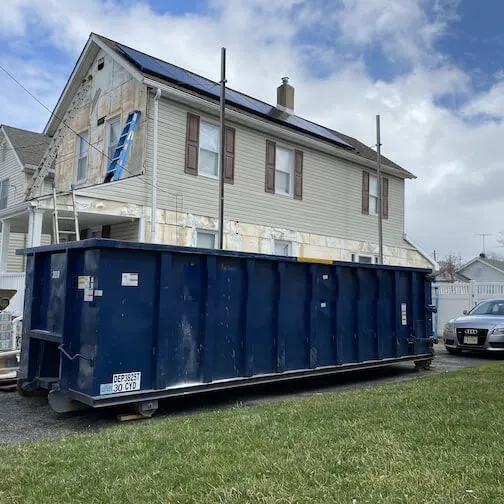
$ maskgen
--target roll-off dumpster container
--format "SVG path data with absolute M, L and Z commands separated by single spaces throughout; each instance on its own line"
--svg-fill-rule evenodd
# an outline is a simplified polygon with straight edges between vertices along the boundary
M 149 415 L 157 408 L 157 399 L 186 394 L 384 365 L 407 360 L 425 362 L 432 358 L 432 316 L 430 270 L 338 262 L 310 261 L 294 258 L 96 239 L 25 250 L 27 265 L 22 347 L 18 387 L 22 393 L 44 388 L 50 390 L 49 402 L 56 411 L 68 411 L 82 405 L 97 407 L 129 403 Z

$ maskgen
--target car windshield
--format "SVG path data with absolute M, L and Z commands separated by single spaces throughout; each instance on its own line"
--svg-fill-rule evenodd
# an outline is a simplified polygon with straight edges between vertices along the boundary
M 495 300 L 483 302 L 474 307 L 469 313 L 469 315 L 489 315 L 504 316 L 504 300 Z

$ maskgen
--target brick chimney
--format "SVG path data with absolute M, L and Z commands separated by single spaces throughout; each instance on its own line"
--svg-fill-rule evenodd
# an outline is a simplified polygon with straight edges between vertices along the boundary
M 288 113 L 293 114 L 294 112 L 294 87 L 289 84 L 289 77 L 282 77 L 282 83 L 277 89 L 277 108 Z

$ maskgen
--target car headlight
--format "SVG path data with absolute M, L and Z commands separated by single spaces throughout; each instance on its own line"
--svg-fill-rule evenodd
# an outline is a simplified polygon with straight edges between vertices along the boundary
M 493 329 L 491 333 L 495 335 L 504 335 L 504 325 L 498 325 Z
M 445 325 L 444 329 L 445 331 L 453 333 L 455 329 L 455 327 L 454 323 L 450 322 L 447 322 Z

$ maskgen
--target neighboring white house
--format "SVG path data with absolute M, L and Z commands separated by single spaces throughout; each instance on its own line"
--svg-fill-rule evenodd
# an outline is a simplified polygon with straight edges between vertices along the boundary
M 4 125 L 0 125 L 0 215 L 2 230 L 0 252 L 0 272 L 24 272 L 24 257 L 15 255 L 15 250 L 26 247 L 30 241 L 28 223 L 33 206 L 24 200 L 28 180 L 32 178 L 34 172 L 37 168 L 51 139 L 45 135 Z M 51 242 L 51 230 L 44 230 L 47 234 L 40 235 L 40 243 L 47 244 Z M 49 192 L 54 177 L 51 171 L 46 178 L 44 192 Z
M 471 280 L 478 282 L 504 282 L 504 261 L 487 258 L 485 254 L 480 254 L 479 256 L 468 262 L 459 269 L 457 273 Z
M 41 137 L 46 142 L 58 132 L 59 118 L 67 122 L 72 101 L 82 87 L 90 88 L 73 117 L 52 141 L 59 146 L 54 166 L 57 191 L 67 191 L 75 185 L 82 237 L 96 236 L 190 246 L 215 247 L 218 221 L 219 84 L 92 33 L 82 52 Z M 285 79 L 277 90 L 277 105 L 273 106 L 232 90 L 227 91 L 224 177 L 225 183 L 224 248 L 234 250 L 375 263 L 378 252 L 376 152 L 354 138 L 306 120 L 294 114 L 294 89 Z M 434 262 L 404 235 L 405 180 L 414 178 L 413 174 L 383 156 L 383 209 L 384 263 L 433 268 Z M 42 234 L 51 232 L 52 202 L 46 178 L 43 192 L 22 199 L 23 189 L 17 192 L 19 203 L 0 211 L 0 217 L 5 229 L 29 235 L 28 245 L 42 244 Z M 104 183 L 106 172 L 128 115 L 136 111 L 141 115 L 121 180 Z M 4 264 L 12 258 L 10 253 L 1 257 Z M 71 197 L 67 195 L 62 197 L 70 205 Z M 4 241 L 9 239 L 9 232 L 3 232 Z

